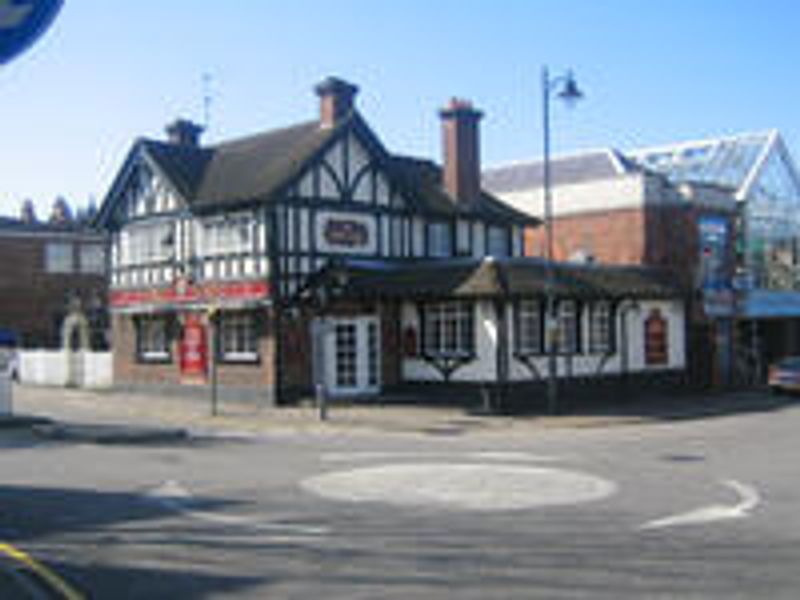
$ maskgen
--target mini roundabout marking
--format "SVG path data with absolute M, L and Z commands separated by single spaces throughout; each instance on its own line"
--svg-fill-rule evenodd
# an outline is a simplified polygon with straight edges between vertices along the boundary
M 327 473 L 309 478 L 301 482 L 302 489 L 324 498 L 344 502 L 362 503 L 367 502 L 409 507 L 482 512 L 525 510 L 546 507 L 575 505 L 605 499 L 617 492 L 617 486 L 613 482 L 588 474 L 564 469 L 518 464 L 500 464 L 493 462 L 470 462 L 466 463 L 420 463 L 388 464 Z

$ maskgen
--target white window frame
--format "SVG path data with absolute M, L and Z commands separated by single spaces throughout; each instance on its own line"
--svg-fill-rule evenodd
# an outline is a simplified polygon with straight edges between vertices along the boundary
M 137 341 L 137 353 L 141 361 L 164 362 L 170 361 L 171 356 L 170 352 L 169 327 L 167 316 L 159 316 L 145 316 L 139 318 L 136 329 Z
M 74 248 L 72 243 L 68 242 L 47 242 L 45 248 L 45 271 L 50 274 L 69 274 L 75 272 Z
M 460 301 L 424 303 L 421 308 L 424 331 L 422 349 L 422 355 L 430 357 L 457 358 L 467 358 L 475 355 L 475 338 L 474 309 L 472 303 Z
M 580 350 L 580 322 L 579 305 L 577 301 L 573 300 L 560 300 L 557 306 L 556 352 L 560 354 L 577 354 Z
M 431 222 L 427 224 L 428 246 L 428 253 L 429 257 L 438 258 L 445 258 L 453 256 L 453 243 L 452 228 L 449 222 Z
M 256 231 L 256 219 L 251 215 L 242 215 L 217 217 L 203 221 L 201 229 L 202 235 L 202 244 L 200 250 L 202 256 L 211 256 L 251 254 L 253 250 Z
M 589 313 L 589 352 L 599 354 L 607 354 L 614 351 L 613 322 L 613 312 L 611 302 L 607 301 L 598 301 L 591 305 Z
M 257 324 L 255 313 L 248 311 L 226 312 L 221 313 L 218 327 L 219 345 L 219 358 L 225 362 L 255 362 L 259 361 Z
M 516 353 L 522 355 L 541 355 L 545 353 L 544 336 L 544 307 L 541 300 L 525 299 L 519 301 L 517 306 Z
M 499 257 L 508 257 L 510 254 L 510 235 L 508 229 L 500 226 L 490 226 L 487 228 L 486 249 L 486 254 L 490 256 Z
M 103 275 L 106 271 L 106 251 L 104 245 L 97 243 L 80 244 L 79 257 L 79 268 L 81 273 L 86 274 L 94 274 Z
M 156 222 L 138 223 L 130 226 L 121 233 L 121 265 L 125 266 L 161 263 L 171 260 L 174 256 L 175 242 L 174 222 L 160 220 Z M 173 243 L 168 243 L 171 237 Z

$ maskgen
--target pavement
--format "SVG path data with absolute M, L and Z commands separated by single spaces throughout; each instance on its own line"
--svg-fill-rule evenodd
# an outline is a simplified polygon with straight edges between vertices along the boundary
M 363 433 L 423 434 L 435 436 L 459 436 L 477 433 L 492 434 L 528 433 L 539 429 L 605 427 L 722 417 L 726 415 L 777 410 L 799 400 L 792 397 L 769 395 L 762 390 L 641 397 L 634 400 L 607 401 L 557 416 L 534 414 L 513 416 L 479 413 L 459 406 L 427 405 L 421 402 L 401 404 L 335 404 L 328 408 L 326 421 L 321 419 L 319 410 L 315 406 L 267 407 L 244 403 L 225 402 L 220 406 L 217 415 L 211 415 L 210 403 L 201 399 L 126 393 L 110 390 L 97 391 L 15 385 L 13 389 L 13 416 L 0 418 L 0 427 L 32 427 L 37 434 L 52 438 L 72 440 L 80 439 L 101 443 L 166 442 L 201 436 L 254 436 L 279 433 L 307 433 L 312 434 Z

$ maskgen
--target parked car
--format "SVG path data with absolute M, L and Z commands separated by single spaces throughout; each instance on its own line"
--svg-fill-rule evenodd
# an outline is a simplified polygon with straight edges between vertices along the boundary
M 782 359 L 778 362 L 770 366 L 768 374 L 768 384 L 771 391 L 776 393 L 781 392 L 796 392 L 800 391 L 800 356 L 790 356 Z

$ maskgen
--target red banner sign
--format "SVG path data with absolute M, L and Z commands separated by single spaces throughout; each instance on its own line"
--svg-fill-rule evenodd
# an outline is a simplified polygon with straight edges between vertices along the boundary
M 183 334 L 180 344 L 180 370 L 182 378 L 204 381 L 207 373 L 208 357 L 208 349 L 206 329 L 199 314 L 187 313 L 183 328 Z
M 219 283 L 200 285 L 194 285 L 181 280 L 171 287 L 133 290 L 122 290 L 112 291 L 110 295 L 110 303 L 112 307 L 117 308 L 140 305 L 165 304 L 184 304 L 196 302 L 207 302 L 225 300 L 261 300 L 270 297 L 268 282 L 264 281 L 254 281 Z

